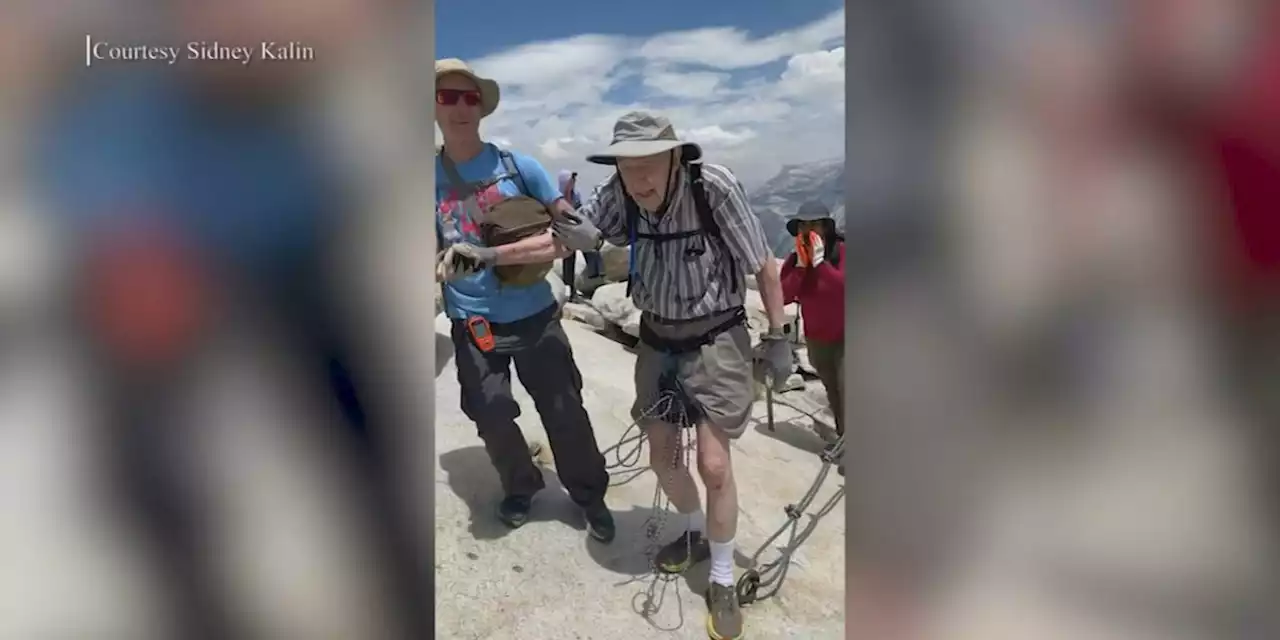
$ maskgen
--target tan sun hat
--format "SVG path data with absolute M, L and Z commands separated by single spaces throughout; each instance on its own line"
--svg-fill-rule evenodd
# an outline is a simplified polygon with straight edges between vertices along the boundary
M 691 162 L 698 160 L 702 155 L 702 150 L 699 144 L 680 139 L 671 123 L 666 117 L 641 111 L 634 111 L 621 116 L 615 125 L 611 144 L 601 152 L 587 157 L 588 162 L 604 165 L 616 166 L 618 158 L 631 158 L 651 156 L 669 151 L 678 147 L 683 149 L 684 159 Z
M 500 99 L 500 91 L 498 83 L 491 79 L 480 77 L 464 61 L 454 58 L 436 60 L 435 67 L 435 76 L 437 81 L 443 76 L 449 74 L 457 74 L 465 76 L 476 84 L 481 94 L 482 118 L 491 115 L 496 109 Z

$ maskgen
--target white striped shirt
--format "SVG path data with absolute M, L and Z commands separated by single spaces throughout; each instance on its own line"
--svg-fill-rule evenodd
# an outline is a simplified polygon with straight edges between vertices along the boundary
M 728 169 L 719 165 L 703 164 L 702 175 L 708 201 L 720 230 L 720 240 L 707 234 L 661 242 L 640 238 L 632 248 L 636 273 L 632 274 L 632 296 L 637 308 L 667 319 L 684 320 L 699 318 L 743 305 L 747 288 L 744 276 L 758 273 L 773 257 L 760 222 L 751 210 L 743 186 Z M 608 242 L 617 246 L 631 246 L 632 238 L 627 227 L 624 187 L 617 173 L 595 188 L 578 212 L 593 222 Z M 657 220 L 641 206 L 636 231 L 642 234 L 675 234 L 702 229 L 685 167 L 676 176 L 678 187 L 665 215 Z M 736 269 L 733 273 L 725 252 L 726 246 Z

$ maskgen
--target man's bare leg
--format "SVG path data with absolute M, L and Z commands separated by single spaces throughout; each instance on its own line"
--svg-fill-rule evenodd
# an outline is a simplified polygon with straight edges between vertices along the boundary
M 722 430 L 704 422 L 698 426 L 698 470 L 707 490 L 707 536 L 709 540 L 712 564 L 711 571 L 711 581 L 726 586 L 734 586 L 734 543 L 738 518 L 738 503 L 735 479 L 733 473 L 729 438 Z
M 686 463 L 684 453 L 678 449 L 679 441 L 679 434 L 675 426 L 664 424 L 650 426 L 647 432 L 650 448 L 650 463 L 667 497 L 679 513 L 688 515 L 701 510 L 701 503 L 698 488 Z

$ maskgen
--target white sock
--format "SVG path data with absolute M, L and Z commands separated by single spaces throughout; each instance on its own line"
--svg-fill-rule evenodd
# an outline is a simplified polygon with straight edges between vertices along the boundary
M 735 545 L 734 540 L 724 542 L 710 541 L 710 551 L 711 557 L 710 578 L 711 582 L 729 587 L 734 587 L 734 555 Z
M 687 514 L 689 519 L 688 524 L 688 528 L 690 531 L 705 532 L 706 528 L 706 516 L 704 510 L 699 509 L 694 512 Z

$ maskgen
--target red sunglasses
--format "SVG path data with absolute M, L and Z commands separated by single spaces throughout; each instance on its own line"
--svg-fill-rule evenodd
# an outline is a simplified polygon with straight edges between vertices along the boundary
M 474 107 L 481 103 L 481 93 L 476 90 L 442 89 L 436 90 L 436 100 L 438 104 L 449 106 L 456 105 L 461 100 L 465 105 Z

